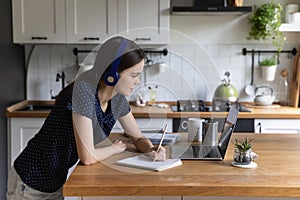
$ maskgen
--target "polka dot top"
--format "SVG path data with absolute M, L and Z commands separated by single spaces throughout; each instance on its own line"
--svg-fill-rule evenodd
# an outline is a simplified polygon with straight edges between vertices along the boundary
M 73 84 L 66 88 L 64 94 L 57 100 L 55 105 L 39 131 L 28 143 L 26 147 L 17 158 L 14 163 L 14 167 L 24 183 L 37 190 L 50 193 L 55 191 L 62 187 L 66 180 L 69 168 L 73 166 L 78 160 L 77 150 L 72 121 L 72 111 L 92 119 L 93 129 L 94 145 L 105 139 L 110 133 L 116 121 L 119 117 L 124 116 L 129 113 L 130 109 L 129 105 L 125 97 L 119 94 L 115 95 L 109 102 L 107 110 L 103 113 L 98 98 L 98 94 L 89 83 L 82 81 L 73 85 Z

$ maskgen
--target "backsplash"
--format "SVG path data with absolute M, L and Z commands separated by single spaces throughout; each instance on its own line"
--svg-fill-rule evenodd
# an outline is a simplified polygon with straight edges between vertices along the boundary
M 141 78 L 141 83 L 129 98 L 131 100 L 136 100 L 138 90 L 146 99 L 149 100 L 149 88 L 157 88 L 157 101 L 175 101 L 178 99 L 202 99 L 207 101 L 211 101 L 216 87 L 221 83 L 226 71 L 230 72 L 231 83 L 238 89 L 241 101 L 253 101 L 254 96 L 248 97 L 243 93 L 244 86 L 251 83 L 251 54 L 242 55 L 242 48 L 261 50 L 273 50 L 272 45 L 253 45 L 241 44 L 225 45 L 208 44 L 202 47 L 194 44 L 187 45 L 181 44 L 171 44 L 162 48 L 168 48 L 168 55 L 147 54 L 147 58 L 152 60 L 155 63 L 162 63 L 166 64 L 162 66 L 155 65 L 149 66 L 145 64 L 144 73 Z M 32 53 L 29 57 L 27 69 L 27 100 L 51 100 L 51 90 L 53 96 L 57 95 L 62 88 L 62 83 L 60 77 L 57 81 L 57 75 L 65 74 L 65 85 L 72 83 L 79 68 L 76 56 L 72 53 L 75 47 L 82 50 L 90 50 L 95 47 L 91 45 L 38 45 L 34 46 L 26 46 L 26 50 L 27 54 Z M 278 87 L 281 69 L 288 69 L 290 75 L 293 59 L 287 54 L 280 54 L 280 64 L 277 69 L 277 74 L 275 80 L 271 82 L 266 82 L 260 79 L 260 70 L 258 66 L 258 55 L 255 56 L 254 69 L 254 84 L 271 86 L 276 94 Z M 82 63 L 85 60 L 85 63 L 93 63 L 93 54 L 90 54 L 88 62 L 85 59 L 87 55 L 86 53 L 78 54 L 78 63 Z M 288 44 L 285 48 L 289 50 L 297 46 Z M 261 59 L 266 55 L 262 54 Z

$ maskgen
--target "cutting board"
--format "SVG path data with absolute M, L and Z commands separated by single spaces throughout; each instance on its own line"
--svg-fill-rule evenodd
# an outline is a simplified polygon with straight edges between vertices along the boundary
M 294 107 L 299 107 L 299 99 L 300 91 L 299 93 L 300 87 L 300 59 L 299 55 L 298 57 L 294 59 L 297 60 L 294 63 L 295 67 L 295 69 L 293 65 L 293 69 L 293 74 L 291 82 L 290 95 L 290 105 Z M 299 49 L 298 50 L 299 52 Z
M 299 102 L 300 78 L 300 44 L 298 47 L 296 56 L 294 57 L 292 69 L 292 75 L 290 83 L 290 106 L 294 107 L 298 107 L 299 106 Z

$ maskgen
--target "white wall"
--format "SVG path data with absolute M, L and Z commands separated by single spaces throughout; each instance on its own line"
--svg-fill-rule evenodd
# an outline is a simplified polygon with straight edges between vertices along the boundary
M 148 86 L 152 86 L 158 85 L 158 100 L 166 100 L 187 99 L 196 98 L 211 101 L 215 88 L 220 84 L 226 70 L 231 73 L 232 84 L 236 86 L 240 94 L 242 101 L 252 101 L 254 97 L 248 97 L 243 94 L 243 87 L 251 82 L 251 55 L 243 56 L 241 52 L 243 48 L 259 50 L 274 50 L 274 47 L 268 42 L 263 43 L 254 41 L 248 41 L 246 37 L 249 30 L 247 19 L 251 13 L 242 15 L 212 15 L 208 16 L 200 15 L 171 15 L 171 44 L 167 46 L 169 53 L 166 57 L 155 55 L 147 55 L 156 62 L 164 61 L 168 66 L 162 70 L 156 67 L 145 67 L 145 71 L 147 84 L 144 84 L 144 77 L 142 77 L 142 83 L 137 89 L 147 97 L 148 93 Z M 50 99 L 50 88 L 57 94 L 61 88 L 61 84 L 55 81 L 56 74 L 64 70 L 67 76 L 67 81 L 71 81 L 77 69 L 75 61 L 76 57 L 72 53 L 74 46 L 66 45 L 37 45 L 29 63 L 28 72 L 27 99 Z M 280 56 L 280 64 L 277 71 L 277 76 L 274 82 L 264 82 L 260 77 L 260 71 L 258 67 L 258 58 L 256 54 L 254 66 L 255 70 L 254 83 L 257 85 L 268 85 L 272 86 L 275 92 L 278 90 L 279 74 L 282 69 L 288 69 L 291 74 L 292 60 L 286 53 Z M 298 33 L 285 33 L 287 38 L 286 45 L 284 49 L 289 50 L 298 46 L 300 37 Z M 250 3 L 260 4 L 263 0 L 249 1 L 244 1 L 246 5 Z M 182 4 L 183 0 L 174 0 L 172 3 L 177 5 Z M 81 49 L 92 49 L 93 46 L 77 46 Z M 135 93 L 129 98 L 133 99 L 137 96 Z M 289 1 L 280 1 L 283 5 Z M 84 55 L 81 55 L 80 62 L 82 62 Z M 264 54 L 260 57 L 268 56 L 270 54 Z

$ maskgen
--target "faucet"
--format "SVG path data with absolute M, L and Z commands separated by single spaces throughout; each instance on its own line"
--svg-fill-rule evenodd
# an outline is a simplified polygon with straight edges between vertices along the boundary
M 52 100 L 56 99 L 56 96 L 54 94 L 52 89 L 50 89 L 50 95 Z
M 61 79 L 62 86 L 62 90 L 65 86 L 65 74 L 63 70 L 61 74 L 59 73 L 57 73 L 56 78 L 56 82 L 59 82 L 59 79 Z

